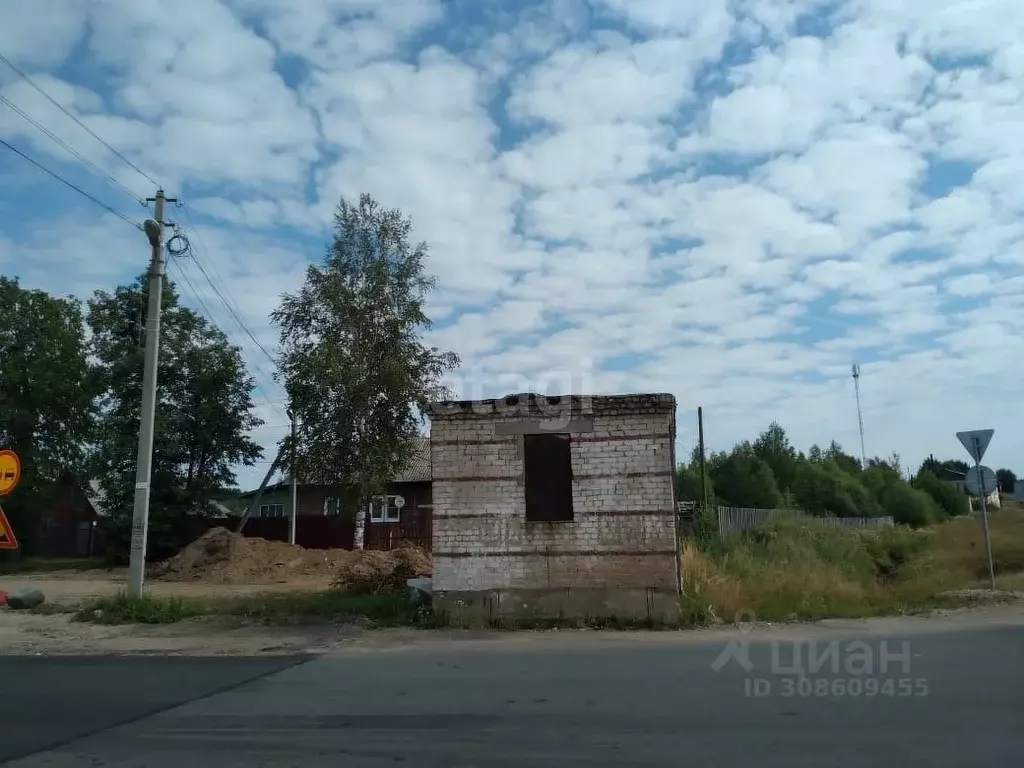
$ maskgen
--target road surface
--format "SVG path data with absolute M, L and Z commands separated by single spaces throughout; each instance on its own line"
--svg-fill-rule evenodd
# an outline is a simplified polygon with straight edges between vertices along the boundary
M 0 759 L 17 766 L 246 766 L 470 768 L 557 766 L 837 766 L 1024 766 L 1024 627 L 1019 625 L 923 632 L 898 637 L 842 631 L 809 636 L 821 668 L 803 684 L 791 671 L 794 650 L 789 639 L 775 646 L 758 635 L 731 635 L 739 644 L 723 656 L 725 641 L 677 641 L 670 635 L 621 635 L 613 642 L 596 633 L 564 633 L 476 643 L 433 643 L 386 649 L 354 649 L 316 658 L 0 657 Z M 805 668 L 812 650 L 804 643 L 800 654 Z

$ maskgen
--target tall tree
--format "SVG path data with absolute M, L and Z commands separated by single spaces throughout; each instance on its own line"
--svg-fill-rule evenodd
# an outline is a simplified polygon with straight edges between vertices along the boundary
M 251 391 L 255 385 L 245 368 L 239 348 L 231 345 L 225 335 L 190 309 L 180 306 L 174 284 L 167 282 L 162 295 L 162 320 L 150 509 L 149 556 L 159 558 L 171 553 L 195 533 L 194 518 L 210 511 L 209 501 L 235 484 L 234 465 L 252 465 L 263 451 L 247 434 L 263 422 L 254 415 Z M 115 558 L 126 556 L 133 504 L 144 351 L 141 341 L 142 311 L 147 306 L 148 282 L 144 274 L 132 285 L 119 287 L 112 292 L 98 291 L 89 303 L 88 323 L 92 331 L 92 350 L 100 364 L 103 387 L 96 448 L 91 461 L 102 488 L 109 518 L 109 538 Z
M 798 461 L 797 452 L 791 444 L 784 429 L 777 421 L 773 421 L 769 427 L 762 433 L 753 444 L 753 453 L 770 467 L 774 475 L 780 491 L 784 493 L 790 490 L 795 478 Z
M 1011 494 L 1015 492 L 1017 477 L 1013 471 L 1005 468 L 1001 468 L 996 471 L 997 482 L 1001 491 L 1005 493 Z
M 422 333 L 431 326 L 424 312 L 424 301 L 436 282 L 425 273 L 426 244 L 411 244 L 411 221 L 398 210 L 386 210 L 365 193 L 355 205 L 342 200 L 335 214 L 333 239 L 321 264 L 308 267 L 305 282 L 297 293 L 284 295 L 272 318 L 280 325 L 281 377 L 299 421 L 297 455 L 298 473 L 308 481 L 336 486 L 347 511 L 388 482 L 410 459 L 421 416 L 415 411 L 447 395 L 442 378 L 459 364 L 458 356 L 423 344 Z
M 833 440 L 824 454 L 825 458 L 834 463 L 843 471 L 849 474 L 856 474 L 862 470 L 861 461 L 853 456 L 844 452 L 841 445 Z
M 42 291 L 24 289 L 16 278 L 0 277 L 0 404 L 0 447 L 14 450 L 22 460 L 23 472 L 20 484 L 12 495 L 4 498 L 3 504 L 25 552 L 31 554 L 40 549 L 43 515 L 54 483 L 65 480 L 84 485 L 83 462 L 93 416 L 94 377 L 87 360 L 81 306 L 75 299 L 54 297 Z
M 709 469 L 719 500 L 733 506 L 760 508 L 776 508 L 782 506 L 784 500 L 770 466 L 755 454 L 750 442 L 743 442 L 735 447 L 731 453 L 719 453 L 712 456 Z

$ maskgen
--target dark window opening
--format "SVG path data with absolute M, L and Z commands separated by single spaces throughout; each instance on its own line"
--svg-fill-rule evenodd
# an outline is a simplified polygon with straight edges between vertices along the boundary
M 572 489 L 572 479 L 569 434 L 526 434 L 524 438 L 524 456 L 526 520 L 537 522 L 564 522 L 573 520 Z

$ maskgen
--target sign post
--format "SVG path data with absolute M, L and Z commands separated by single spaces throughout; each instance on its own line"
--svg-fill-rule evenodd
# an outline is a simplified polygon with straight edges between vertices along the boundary
M 17 454 L 9 450 L 0 450 L 0 496 L 5 496 L 12 492 L 20 480 L 21 472 L 21 463 Z M 0 509 L 0 550 L 17 550 L 19 545 L 13 529 L 1 507 Z
M 957 436 L 975 462 L 974 472 L 979 486 L 978 490 L 981 501 L 982 518 L 987 561 L 990 578 L 990 587 L 992 591 L 996 590 L 987 512 L 987 504 L 986 497 L 989 492 L 986 485 L 984 469 L 981 465 L 981 461 L 994 433 L 992 429 L 957 432 Z

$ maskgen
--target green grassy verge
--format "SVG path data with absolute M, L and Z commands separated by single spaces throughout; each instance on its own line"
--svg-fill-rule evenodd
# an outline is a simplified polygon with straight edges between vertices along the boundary
M 980 521 L 972 518 L 959 518 L 925 529 L 860 530 L 826 527 L 804 518 L 781 520 L 756 531 L 684 545 L 684 570 L 683 619 L 685 624 L 704 625 L 751 615 L 766 621 L 809 620 L 831 617 L 860 617 L 917 612 L 976 601 L 981 596 L 949 594 L 957 590 L 976 588 L 987 575 Z M 994 515 L 991 521 L 993 560 L 1002 585 L 1024 570 L 1024 515 L 1016 510 Z

